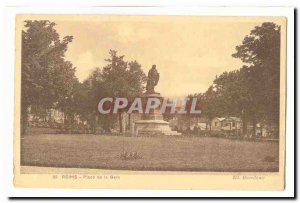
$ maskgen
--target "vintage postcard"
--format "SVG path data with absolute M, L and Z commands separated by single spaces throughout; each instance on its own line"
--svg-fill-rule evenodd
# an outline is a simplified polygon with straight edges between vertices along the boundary
M 286 18 L 281 16 L 232 16 L 228 16 L 100 15 L 80 14 L 49 15 L 17 14 L 16 20 L 14 147 L 14 187 L 138 189 L 215 189 L 238 190 L 284 190 L 285 160 L 286 50 Z

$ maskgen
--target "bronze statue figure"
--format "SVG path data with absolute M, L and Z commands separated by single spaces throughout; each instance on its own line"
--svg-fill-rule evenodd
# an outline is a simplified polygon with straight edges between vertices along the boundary
M 149 70 L 148 75 L 146 89 L 146 93 L 151 94 L 155 93 L 154 88 L 158 83 L 159 79 L 159 74 L 156 68 L 156 65 L 152 65 L 152 68 Z

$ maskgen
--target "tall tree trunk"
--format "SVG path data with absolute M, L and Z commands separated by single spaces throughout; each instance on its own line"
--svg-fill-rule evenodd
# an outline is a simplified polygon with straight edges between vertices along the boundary
M 47 112 L 46 114 L 46 109 L 47 108 L 43 107 L 43 121 L 46 122 L 46 116 Z
M 25 135 L 26 133 L 28 122 L 28 114 L 27 109 L 28 107 L 24 105 L 24 107 L 21 107 L 21 130 L 20 128 L 21 132 L 21 135 Z
M 131 127 L 131 114 L 128 114 L 128 128 L 130 131 Z
M 95 126 L 94 124 L 95 128 L 94 131 L 96 135 L 97 131 L 99 118 L 97 113 L 95 116 Z
M 252 123 L 253 124 L 253 128 L 252 137 L 253 139 L 256 138 L 256 125 L 257 123 L 255 119 L 254 119 Z
M 242 119 L 242 135 L 244 138 L 247 134 L 247 121 L 244 117 L 244 119 Z
M 63 123 L 65 125 L 67 122 L 67 116 L 65 112 L 63 113 L 64 115 L 63 114 L 64 118 Z
M 110 121 L 111 116 L 110 118 L 111 115 L 105 115 L 103 119 L 103 127 L 105 131 L 106 132 L 110 133 L 111 131 L 111 119 Z
M 119 132 L 122 133 L 123 124 L 122 121 L 122 117 L 121 113 L 118 114 L 119 118 Z

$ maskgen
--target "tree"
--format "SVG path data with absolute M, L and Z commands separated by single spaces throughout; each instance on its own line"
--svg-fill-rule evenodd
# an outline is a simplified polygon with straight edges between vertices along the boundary
M 211 85 L 208 89 L 204 94 L 199 94 L 199 96 L 198 97 L 201 102 L 202 106 L 201 111 L 202 109 L 202 116 L 204 116 L 206 121 L 206 124 L 209 125 L 209 129 L 211 130 L 211 122 L 214 117 L 222 115 L 223 109 L 225 108 L 222 108 L 222 99 L 220 93 L 219 87 L 214 86 L 216 85 Z
M 146 77 L 141 68 L 141 65 L 136 61 L 127 62 L 124 60 L 124 56 L 118 56 L 116 51 L 110 50 L 108 59 L 104 59 L 109 63 L 105 67 L 101 68 L 95 68 L 87 79 L 82 83 L 80 87 L 80 91 L 76 95 L 76 100 L 80 101 L 80 107 L 77 112 L 92 125 L 95 131 L 98 124 L 107 132 L 109 132 L 116 118 L 114 114 L 103 115 L 99 113 L 97 107 L 98 103 L 102 98 L 109 97 L 115 98 L 118 97 L 124 97 L 130 99 L 141 95 L 144 89 L 144 85 Z M 118 111 L 118 116 L 120 132 L 123 132 L 122 111 Z M 129 116 L 129 126 L 130 124 L 130 114 Z
M 110 58 L 104 60 L 108 62 L 108 63 L 102 70 L 104 88 L 106 91 L 106 96 L 115 98 L 118 97 L 122 97 L 129 98 L 136 97 L 141 95 L 144 89 L 144 85 L 146 78 L 144 73 L 141 68 L 141 65 L 136 61 L 128 62 L 124 61 L 124 55 L 119 57 L 114 49 L 109 51 Z M 122 115 L 121 110 L 118 114 L 119 116 L 119 120 L 120 134 L 123 130 Z
M 261 110 L 259 107 L 260 98 L 257 91 L 258 87 L 257 81 L 253 75 L 253 67 L 243 66 L 241 69 L 229 72 L 224 72 L 218 77 L 214 81 L 214 86 L 219 96 L 219 107 L 213 109 L 222 109 L 222 115 L 229 116 L 234 116 L 241 117 L 243 122 L 243 135 L 247 134 L 247 125 L 248 121 L 253 121 L 255 128 L 257 121 L 261 115 Z M 214 104 L 212 101 L 210 104 Z
M 52 108 L 53 104 L 57 102 L 64 92 L 61 88 L 64 88 L 64 85 L 67 78 L 72 78 L 75 82 L 75 68 L 73 68 L 71 63 L 64 60 L 64 54 L 67 49 L 67 45 L 72 41 L 73 37 L 71 36 L 66 36 L 61 41 L 59 35 L 54 28 L 55 24 L 56 23 L 45 20 L 40 21 L 25 21 L 25 28 L 22 32 L 22 45 L 21 68 L 21 126 L 21 132 L 25 133 L 27 124 L 28 110 L 29 107 L 36 109 L 39 114 L 43 116 L 47 115 L 47 109 Z
M 236 52 L 233 57 L 239 58 L 247 64 L 242 67 L 238 70 L 223 73 L 214 80 L 213 84 L 204 95 L 203 100 L 203 114 L 210 119 L 215 116 L 220 115 L 241 117 L 243 121 L 243 135 L 247 134 L 247 124 L 251 122 L 253 129 L 253 137 L 255 137 L 256 128 L 256 124 L 265 122 L 274 123 L 279 127 L 279 91 L 280 69 L 280 27 L 272 23 L 264 23 L 260 26 L 256 26 L 243 40 L 242 44 L 236 47 Z
M 271 22 L 264 22 L 261 26 L 257 26 L 252 30 L 249 35 L 245 37 L 241 45 L 236 47 L 236 53 L 233 54 L 233 57 L 239 58 L 245 63 L 249 64 L 249 72 L 248 77 L 252 79 L 253 84 L 250 84 L 255 87 L 256 95 L 255 103 L 256 107 L 261 113 L 261 119 L 266 121 L 270 126 L 273 122 L 278 129 L 279 125 L 279 111 L 280 103 L 279 105 L 280 95 L 280 26 L 277 25 Z
M 98 66 L 92 72 L 86 80 L 84 80 L 75 96 L 77 103 L 77 111 L 80 116 L 90 124 L 95 133 L 99 122 L 103 128 L 106 132 L 110 132 L 110 128 L 112 127 L 112 123 L 114 120 L 114 116 L 110 114 L 106 115 L 99 114 L 97 107 L 99 102 L 101 98 L 107 97 L 108 93 L 108 88 L 107 90 L 104 81 L 102 71 Z

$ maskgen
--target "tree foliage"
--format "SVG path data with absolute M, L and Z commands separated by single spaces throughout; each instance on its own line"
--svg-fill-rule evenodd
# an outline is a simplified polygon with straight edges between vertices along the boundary
M 223 73 L 215 79 L 212 86 L 204 93 L 202 98 L 203 102 L 203 112 L 206 117 L 210 119 L 216 116 L 238 116 L 243 119 L 244 127 L 244 134 L 246 131 L 247 122 L 251 122 L 254 128 L 258 122 L 270 125 L 274 124 L 278 129 L 279 123 L 279 110 L 280 56 L 280 27 L 273 23 L 269 22 L 265 22 L 260 26 L 256 26 L 244 39 L 241 45 L 236 46 L 236 52 L 232 56 L 240 59 L 246 64 L 238 70 Z
M 144 85 L 146 80 L 146 76 L 142 70 L 140 64 L 136 61 L 128 62 L 124 60 L 124 56 L 118 56 L 116 50 L 109 50 L 109 58 L 104 60 L 107 62 L 107 65 L 101 69 L 96 67 L 91 74 L 83 83 L 83 91 L 81 92 L 82 98 L 79 98 L 79 100 L 85 100 L 85 112 L 81 112 L 87 117 L 91 117 L 90 122 L 97 126 L 96 122 L 97 121 L 93 122 L 93 117 L 99 119 L 97 122 L 100 122 L 105 130 L 109 131 L 112 126 L 112 122 L 115 121 L 115 116 L 111 114 L 107 115 L 101 115 L 97 110 L 97 105 L 99 101 L 103 98 L 108 97 L 116 98 L 117 97 L 124 97 L 129 98 L 138 96 L 142 96 L 141 95 L 144 89 Z M 122 127 L 121 112 L 119 112 L 119 120 L 120 132 Z
M 45 20 L 41 21 L 25 21 L 24 28 L 22 32 L 21 93 L 21 120 L 23 133 L 27 123 L 27 111 L 30 106 L 39 115 L 46 115 L 48 109 L 55 108 L 63 112 L 67 118 L 72 120 L 75 115 L 80 115 L 82 119 L 87 121 L 95 128 L 100 123 L 105 130 L 109 131 L 116 117 L 111 115 L 100 115 L 97 109 L 98 102 L 105 97 L 122 97 L 133 98 L 141 95 L 145 88 L 146 76 L 137 61 L 126 61 L 124 55 L 120 55 L 114 50 L 109 50 L 109 57 L 105 60 L 108 64 L 101 68 L 95 68 L 86 80 L 80 83 L 75 75 L 76 69 L 71 62 L 65 60 L 65 52 L 73 39 L 72 35 L 61 38 L 55 29 L 55 23 Z M 232 56 L 240 59 L 246 64 L 238 70 L 223 73 L 216 78 L 206 92 L 195 95 L 202 104 L 202 114 L 210 125 L 212 119 L 217 116 L 235 116 L 243 118 L 244 133 L 249 122 L 255 127 L 258 122 L 279 127 L 280 67 L 280 26 L 270 22 L 265 22 L 251 30 L 250 34 L 246 36 L 240 45 L 236 46 L 236 51 Z M 119 112 L 119 126 L 122 133 L 122 123 L 121 112 Z
M 22 76 L 21 97 L 22 127 L 26 128 L 27 120 L 27 110 L 29 106 L 36 111 L 36 113 L 45 115 L 48 109 L 52 108 L 56 104 L 60 106 L 65 106 L 66 101 L 65 98 L 69 96 L 73 90 L 73 87 L 77 80 L 75 76 L 75 69 L 71 62 L 65 60 L 64 55 L 67 49 L 67 45 L 72 42 L 73 36 L 66 36 L 61 40 L 59 35 L 54 28 L 55 23 L 45 20 L 41 21 L 25 21 L 24 29 L 22 32 L 22 45 L 21 72 Z

